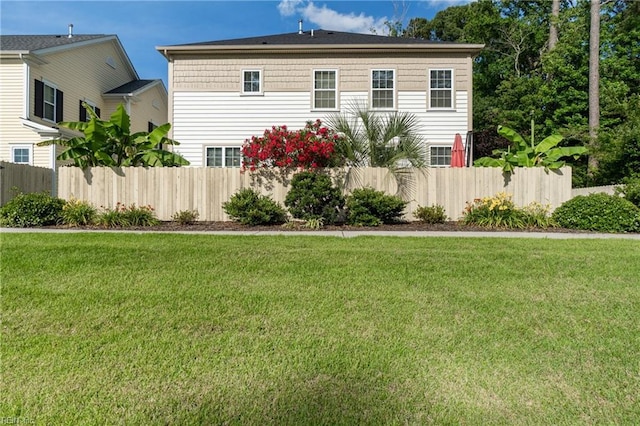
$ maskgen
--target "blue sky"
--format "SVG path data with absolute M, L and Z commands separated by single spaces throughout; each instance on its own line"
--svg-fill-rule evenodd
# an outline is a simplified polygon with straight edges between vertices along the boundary
M 67 34 L 68 24 L 74 24 L 74 34 L 117 34 L 140 77 L 144 79 L 162 78 L 166 85 L 167 61 L 155 50 L 156 46 L 199 42 L 294 32 L 298 31 L 298 21 L 302 18 L 304 29 L 329 29 L 339 31 L 370 33 L 373 28 L 380 34 L 386 34 L 384 22 L 388 20 L 402 19 L 405 24 L 413 17 L 431 18 L 439 11 L 452 5 L 468 3 L 470 0 L 420 0 L 342 1 L 332 0 L 194 1 L 25 1 L 0 0 L 0 34 Z

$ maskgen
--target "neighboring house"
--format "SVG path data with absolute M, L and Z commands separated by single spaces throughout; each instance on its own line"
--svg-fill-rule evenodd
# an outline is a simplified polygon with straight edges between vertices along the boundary
M 82 121 L 87 119 L 87 111 L 80 105 L 86 101 L 102 119 L 107 119 L 119 104 L 123 104 L 131 116 L 131 131 L 144 131 L 167 122 L 167 92 L 162 80 L 141 80 L 116 35 L 73 35 L 70 26 L 69 35 L 0 35 L 0 160 L 51 168 L 56 168 L 56 156 L 62 148 L 54 145 L 41 147 L 35 146 L 38 142 L 58 138 L 68 138 L 82 134 L 59 128 L 56 124 L 61 121 Z
M 168 59 L 169 79 L 169 120 L 172 124 L 172 137 L 182 144 L 174 149 L 196 166 L 230 167 L 240 165 L 240 148 L 245 140 L 275 125 L 286 125 L 291 129 L 303 128 L 307 120 L 323 119 L 331 113 L 345 112 L 353 101 L 365 102 L 372 111 L 408 111 L 421 119 L 423 135 L 428 145 L 428 163 L 433 166 L 448 166 L 452 144 L 456 133 L 463 135 L 472 128 L 472 61 L 484 46 L 480 45 L 445 43 L 422 40 L 319 30 L 295 33 L 160 47 L 155 48 Z

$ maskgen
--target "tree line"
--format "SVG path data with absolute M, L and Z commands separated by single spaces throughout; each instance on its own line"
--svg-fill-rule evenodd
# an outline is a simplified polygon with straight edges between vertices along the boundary
M 485 48 L 474 60 L 474 108 L 475 158 L 491 155 L 492 150 L 505 147 L 509 142 L 499 137 L 496 130 L 499 125 L 510 127 L 524 134 L 534 133 L 541 139 L 554 133 L 564 136 L 563 144 L 586 146 L 590 155 L 573 163 L 575 186 L 617 183 L 628 177 L 640 176 L 640 2 L 620 0 L 546 0 L 532 1 L 510 0 L 481 0 L 467 5 L 453 6 L 439 12 L 431 19 L 413 18 L 399 32 L 397 22 L 388 24 L 394 34 L 404 37 L 416 37 L 437 41 L 485 44 Z

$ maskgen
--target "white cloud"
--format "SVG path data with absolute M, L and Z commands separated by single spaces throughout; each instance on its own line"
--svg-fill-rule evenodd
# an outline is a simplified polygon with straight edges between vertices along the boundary
M 303 0 L 281 0 L 277 7 L 279 11 L 282 16 L 291 16 L 295 14 L 297 7 L 303 3 Z
M 363 14 L 365 13 L 355 14 L 356 13 L 343 14 L 329 8 L 325 5 L 318 7 L 311 1 L 307 3 L 301 0 L 282 0 L 278 6 L 280 13 L 285 16 L 290 16 L 296 13 L 300 14 L 305 23 L 314 24 L 319 29 L 325 29 L 339 31 L 362 33 L 370 33 L 373 31 L 378 34 L 385 34 L 389 31 L 384 23 L 389 20 L 386 16 L 377 18 Z

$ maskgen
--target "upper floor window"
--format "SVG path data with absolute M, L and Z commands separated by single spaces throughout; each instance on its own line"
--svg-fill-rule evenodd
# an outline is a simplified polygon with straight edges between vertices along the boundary
M 12 146 L 11 149 L 11 162 L 19 164 L 31 164 L 31 146 Z
M 240 147 L 206 147 L 206 167 L 240 167 L 242 158 L 241 149 Z
M 439 167 L 450 166 L 451 162 L 451 146 L 430 146 L 430 165 L 435 167 Z
M 262 94 L 262 74 L 261 70 L 242 70 L 242 94 Z
M 395 70 L 372 70 L 372 79 L 371 106 L 375 109 L 393 109 L 395 106 Z
M 314 98 L 314 109 L 337 109 L 337 72 L 334 70 L 314 70 L 314 90 L 313 94 Z
M 34 115 L 55 123 L 63 120 L 63 92 L 57 89 L 57 87 L 53 84 L 45 81 L 35 80 L 35 96 Z
M 453 108 L 453 70 L 435 69 L 429 71 L 430 75 L 429 82 L 429 107 L 432 109 L 449 109 Z
M 100 118 L 100 108 L 97 107 L 93 102 L 86 100 L 80 100 L 79 103 L 79 121 L 86 122 L 90 121 L 91 117 L 91 116 L 87 111 L 83 104 L 84 103 L 86 103 L 94 111 L 96 115 Z

